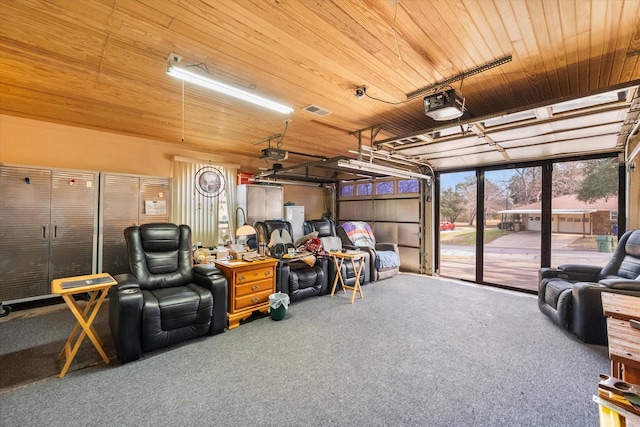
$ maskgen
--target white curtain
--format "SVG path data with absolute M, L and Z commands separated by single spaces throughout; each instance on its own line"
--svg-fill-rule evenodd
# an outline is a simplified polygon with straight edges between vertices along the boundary
M 204 247 L 214 247 L 235 239 L 234 233 L 236 229 L 235 207 L 236 203 L 236 182 L 237 168 L 226 165 L 217 165 L 209 163 L 173 160 L 172 207 L 172 218 L 175 223 L 190 225 L 192 232 L 192 241 L 194 245 L 200 241 Z M 198 186 L 198 177 L 205 171 L 211 171 L 214 169 L 219 172 L 220 182 L 223 186 L 223 190 L 219 194 L 203 192 Z

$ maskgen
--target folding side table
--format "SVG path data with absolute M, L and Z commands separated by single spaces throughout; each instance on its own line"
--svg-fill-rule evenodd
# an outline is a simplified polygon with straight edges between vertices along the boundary
M 117 283 L 108 273 L 101 273 L 92 275 L 78 276 L 58 279 L 54 279 L 51 284 L 51 293 L 61 295 L 77 321 L 75 326 L 58 357 L 59 360 L 65 355 L 66 361 L 59 375 L 60 379 L 65 376 L 85 337 L 88 336 L 105 363 L 109 365 L 110 361 L 102 347 L 103 343 L 96 332 L 92 325 L 110 287 Z M 74 294 L 91 293 L 90 299 L 83 309 L 74 298 Z
M 360 251 L 348 251 L 346 252 L 332 251 L 328 254 L 333 258 L 336 268 L 336 274 L 333 283 L 331 294 L 332 298 L 334 295 L 338 280 L 340 281 L 344 292 L 346 293 L 345 289 L 349 289 L 353 291 L 351 298 L 351 304 L 354 303 L 356 293 L 360 294 L 361 299 L 364 298 L 360 282 L 361 273 L 364 263 L 363 259 L 364 259 L 367 253 Z M 349 286 L 345 285 L 341 272 L 342 266 L 346 258 L 351 261 L 355 275 L 355 282 L 353 286 Z M 359 266 L 357 268 L 355 261 L 360 260 Z

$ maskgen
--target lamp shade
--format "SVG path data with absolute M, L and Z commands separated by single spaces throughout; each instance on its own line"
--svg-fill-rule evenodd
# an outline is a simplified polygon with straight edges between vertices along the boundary
M 250 225 L 246 224 L 245 224 L 241 226 L 236 230 L 236 235 L 239 236 L 245 236 L 249 235 L 256 234 L 256 232 L 255 228 Z

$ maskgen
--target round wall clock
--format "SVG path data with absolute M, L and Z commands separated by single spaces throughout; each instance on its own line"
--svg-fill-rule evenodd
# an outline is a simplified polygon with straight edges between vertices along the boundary
M 206 166 L 197 171 L 194 178 L 195 189 L 202 195 L 206 197 L 216 197 L 224 190 L 225 184 L 225 179 L 221 172 L 217 169 L 210 166 Z

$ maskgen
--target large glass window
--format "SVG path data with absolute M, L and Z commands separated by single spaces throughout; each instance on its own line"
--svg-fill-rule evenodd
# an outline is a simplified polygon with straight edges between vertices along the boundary
M 475 281 L 479 277 L 482 282 L 533 292 L 537 292 L 539 268 L 550 259 L 550 267 L 556 267 L 563 264 L 576 264 L 605 265 L 617 245 L 619 168 L 616 158 L 607 157 L 598 159 L 586 159 L 552 162 L 552 174 L 543 174 L 543 165 L 499 170 L 483 170 L 481 174 L 483 186 L 478 193 L 476 171 L 440 174 L 439 273 L 445 276 Z M 543 208 L 543 176 L 552 178 L 544 187 L 551 189 L 551 194 L 545 194 L 545 200 L 551 200 L 551 206 Z M 475 253 L 478 242 L 475 224 L 482 224 L 482 253 Z M 546 230 L 545 221 L 549 221 L 551 233 L 543 237 L 542 230 Z M 476 203 L 477 194 L 483 194 L 483 203 Z M 545 252 L 547 243 L 551 245 L 551 253 Z M 478 206 L 483 206 L 483 212 L 477 213 Z M 476 275 L 476 264 L 482 270 Z
M 484 172 L 484 235 L 483 250 L 484 254 L 483 277 L 484 282 L 529 290 L 537 291 L 537 277 L 540 266 L 541 236 L 540 231 L 540 208 L 534 207 L 540 205 L 542 184 L 540 167 L 533 167 Z
M 475 248 L 477 215 L 476 211 L 477 183 L 475 172 L 450 173 L 440 175 L 440 230 L 439 234 L 440 260 L 440 275 L 475 281 L 475 272 L 476 252 Z
M 610 252 L 614 250 L 617 240 L 618 186 L 618 165 L 613 158 L 598 159 L 555 163 L 553 170 L 552 221 L 552 246 L 551 265 L 556 266 L 569 263 L 604 265 L 611 256 Z

